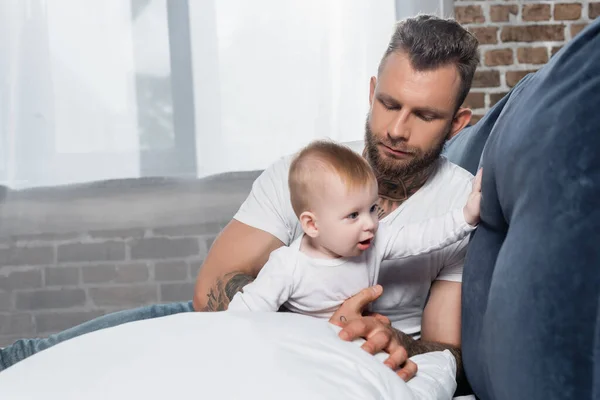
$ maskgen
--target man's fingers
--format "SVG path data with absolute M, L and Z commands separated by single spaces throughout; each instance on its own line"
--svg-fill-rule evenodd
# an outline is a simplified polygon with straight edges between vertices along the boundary
M 408 360 L 408 356 L 406 350 L 403 346 L 391 344 L 386 351 L 391 355 L 383 362 L 388 366 L 394 370 L 396 370 Z
M 342 328 L 344 328 L 348 322 L 348 319 L 343 315 L 334 314 L 330 319 L 329 322 Z
M 382 285 L 376 285 L 362 290 L 357 294 L 353 296 L 344 303 L 344 305 L 350 308 L 354 311 L 361 313 L 363 309 L 378 298 L 382 294 L 383 290 Z
M 369 331 L 365 319 L 360 319 L 358 320 L 354 320 L 345 325 L 339 333 L 339 337 L 343 340 L 351 341 L 358 338 L 364 337 Z
M 418 370 L 417 364 L 410 360 L 407 360 L 405 364 L 401 369 L 396 372 L 398 376 L 406 382 L 407 382 L 415 376 Z
M 371 354 L 375 354 L 389 346 L 391 336 L 389 332 L 383 331 L 379 331 L 374 334 L 367 339 L 365 343 L 361 346 L 363 349 Z
M 377 313 L 369 313 L 368 315 L 373 317 L 377 319 L 379 321 L 387 325 L 391 325 L 391 322 L 389 318 L 381 314 Z
M 363 309 L 378 298 L 382 294 L 383 290 L 382 285 L 375 285 L 375 286 L 364 289 L 344 302 L 333 315 L 330 319 L 329 322 L 338 326 L 343 327 L 347 322 L 361 317 Z

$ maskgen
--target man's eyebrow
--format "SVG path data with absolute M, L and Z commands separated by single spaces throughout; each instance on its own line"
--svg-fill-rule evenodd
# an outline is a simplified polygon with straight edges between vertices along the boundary
M 427 115 L 438 118 L 442 118 L 446 116 L 446 112 L 432 107 L 422 107 L 420 108 L 414 108 L 413 112 Z M 376 97 L 381 101 L 392 107 L 400 107 L 402 104 L 391 96 L 383 93 L 378 93 Z
M 378 93 L 376 97 L 381 101 L 387 103 L 391 106 L 399 106 L 401 105 L 400 102 L 395 99 L 391 96 L 383 93 Z
M 446 112 L 433 108 L 427 107 L 423 107 L 425 108 L 418 108 L 414 109 L 414 113 L 419 113 L 424 115 L 428 115 L 437 118 L 442 118 L 446 116 Z

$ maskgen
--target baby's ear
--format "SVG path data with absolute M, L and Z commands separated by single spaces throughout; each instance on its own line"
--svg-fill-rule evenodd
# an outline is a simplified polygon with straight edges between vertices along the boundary
M 311 211 L 306 211 L 301 214 L 299 218 L 303 230 L 309 237 L 316 238 L 319 234 L 319 233 L 316 221 L 316 217 Z

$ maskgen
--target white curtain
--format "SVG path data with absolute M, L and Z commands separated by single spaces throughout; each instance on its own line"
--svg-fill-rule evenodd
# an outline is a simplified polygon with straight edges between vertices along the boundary
M 394 1 L 350 0 L 311 0 L 293 1 L 271 0 L 204 0 L 190 3 L 195 107 L 197 138 L 198 172 L 203 175 L 224 171 L 263 168 L 282 155 L 292 153 L 312 139 L 326 137 L 341 141 L 360 140 L 364 134 L 364 123 L 368 107 L 369 78 L 376 73 L 378 63 L 388 43 L 395 19 Z
M 316 138 L 327 137 L 342 141 L 361 140 L 368 106 L 369 77 L 373 75 L 391 34 L 396 13 L 394 0 L 189 0 L 191 77 L 189 83 L 193 90 L 193 125 L 189 132 L 174 132 L 172 95 L 178 88 L 170 86 L 173 41 L 169 41 L 167 0 L 1 0 L 0 8 L 0 183 L 17 188 L 144 176 L 140 163 L 140 152 L 174 148 L 175 135 L 194 135 L 196 148 L 195 175 L 200 177 L 220 172 L 263 168 L 279 157 Z

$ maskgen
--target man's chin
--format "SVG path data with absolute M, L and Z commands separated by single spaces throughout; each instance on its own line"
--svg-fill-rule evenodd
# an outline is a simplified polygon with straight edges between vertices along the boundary
M 412 159 L 405 159 L 397 158 L 393 156 L 389 156 L 381 153 L 376 163 L 377 171 L 385 175 L 391 174 L 394 175 L 402 175 L 406 171 L 410 169 L 412 163 Z
M 397 168 L 402 169 L 408 166 L 412 163 L 416 156 L 412 155 L 402 155 L 388 154 L 380 152 L 379 159 L 380 163 L 393 168 Z

